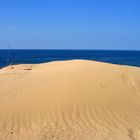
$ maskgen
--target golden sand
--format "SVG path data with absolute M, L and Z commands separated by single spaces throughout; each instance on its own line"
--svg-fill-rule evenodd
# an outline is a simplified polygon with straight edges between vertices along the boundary
M 72 60 L 74 61 L 53 62 L 41 64 L 29 65 L 20 65 L 10 66 L 0 69 L 0 140 L 140 140 L 140 68 L 116 65 L 92 61 L 78 60 Z

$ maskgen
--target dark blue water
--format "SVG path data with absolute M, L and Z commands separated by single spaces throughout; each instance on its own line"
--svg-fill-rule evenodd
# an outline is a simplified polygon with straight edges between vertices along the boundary
M 81 59 L 94 60 L 111 63 L 125 65 L 136 66 L 140 67 L 140 51 L 116 51 L 108 50 L 110 51 L 98 50 L 0 50 L 0 67 L 3 67 L 10 64 L 18 64 L 31 63 L 35 64 L 36 63 L 40 63 L 53 61 L 62 60 Z

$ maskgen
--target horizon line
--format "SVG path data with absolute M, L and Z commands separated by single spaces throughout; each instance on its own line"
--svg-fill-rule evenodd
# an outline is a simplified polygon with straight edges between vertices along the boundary
M 59 51 L 63 50 L 74 51 L 140 51 L 140 49 L 61 49 L 63 48 L 59 49 L 42 49 L 44 48 L 40 49 L 32 48 L 27 49 L 26 47 L 26 49 L 22 48 L 21 49 L 19 48 L 10 48 L 4 49 L 6 48 L 1 48 L 0 50 L 28 50 L 26 51 L 31 50 L 35 50 L 33 51 L 42 50 L 55 50 Z

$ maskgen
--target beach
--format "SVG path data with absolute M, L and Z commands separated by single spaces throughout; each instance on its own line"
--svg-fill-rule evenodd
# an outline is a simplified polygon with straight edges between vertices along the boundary
M 139 140 L 140 138 L 140 67 L 124 66 L 100 62 L 84 60 L 70 60 L 68 61 L 60 61 L 38 64 L 25 64 L 8 66 L 0 69 L 0 140 Z

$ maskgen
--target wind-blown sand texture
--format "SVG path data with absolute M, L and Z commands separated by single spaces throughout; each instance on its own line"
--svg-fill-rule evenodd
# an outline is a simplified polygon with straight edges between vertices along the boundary
M 9 66 L 0 70 L 0 140 L 140 140 L 140 68 L 116 65 L 92 61 L 80 60 L 72 60 L 74 61 L 53 62 L 41 64 L 29 65 L 21 65 Z

